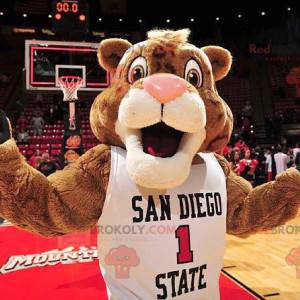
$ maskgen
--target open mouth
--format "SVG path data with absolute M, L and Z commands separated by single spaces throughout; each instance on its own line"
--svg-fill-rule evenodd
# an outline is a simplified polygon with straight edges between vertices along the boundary
M 142 135 L 143 151 L 148 154 L 158 157 L 170 157 L 174 155 L 177 151 L 179 145 L 184 132 L 175 129 L 169 126 L 162 122 L 141 129 Z

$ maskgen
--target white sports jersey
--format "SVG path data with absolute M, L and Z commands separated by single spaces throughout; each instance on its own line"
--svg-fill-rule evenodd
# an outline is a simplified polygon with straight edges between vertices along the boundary
M 288 157 L 285 153 L 279 152 L 275 154 L 274 153 L 274 158 L 276 166 L 276 170 L 277 174 L 279 174 L 283 172 L 287 169 Z
M 126 151 L 117 147 L 111 147 L 111 169 L 107 194 L 99 224 L 99 235 L 98 246 L 100 266 L 107 288 L 109 299 L 118 300 L 131 300 L 175 299 L 219 300 L 219 276 L 222 265 L 225 248 L 227 201 L 226 183 L 224 172 L 212 153 L 199 153 L 204 163 L 196 165 L 192 165 L 190 175 L 184 184 L 161 195 L 156 195 L 141 193 L 138 188 L 128 175 L 126 167 Z

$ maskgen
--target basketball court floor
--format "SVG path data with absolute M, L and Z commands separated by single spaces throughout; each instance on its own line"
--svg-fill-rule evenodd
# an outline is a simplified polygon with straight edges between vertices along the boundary
M 231 275 L 263 297 L 267 299 L 300 300 L 300 212 L 297 218 L 289 222 L 285 225 L 263 234 L 254 235 L 246 239 L 239 239 L 228 235 L 224 265 L 224 269 Z
M 80 300 L 107 299 L 105 287 L 98 264 L 96 244 L 97 240 L 97 229 L 95 228 L 87 232 L 54 238 L 43 238 L 26 232 L 8 224 L 3 224 L 0 228 L 0 283 L 1 299 L 26 300 L 47 299 L 51 300 L 72 299 Z M 300 299 L 300 277 L 297 271 L 296 261 L 289 258 L 295 249 L 300 249 L 300 219 L 300 213 L 298 218 L 281 228 L 277 228 L 271 232 L 256 235 L 247 239 L 239 239 L 231 236 L 227 237 L 227 247 L 223 271 L 220 277 L 220 286 L 221 300 L 279 299 L 292 300 Z M 300 260 L 300 251 L 294 251 Z

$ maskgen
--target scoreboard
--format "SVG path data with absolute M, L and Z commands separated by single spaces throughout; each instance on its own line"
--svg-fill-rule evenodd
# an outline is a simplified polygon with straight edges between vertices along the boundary
M 66 13 L 71 13 L 75 14 L 78 13 L 78 1 L 70 2 L 61 2 L 61 0 L 60 1 L 56 3 L 56 12 L 57 14 Z
M 77 32 L 86 32 L 88 29 L 88 16 L 89 12 L 87 0 L 53 0 L 52 5 L 53 27 L 56 32 L 70 32 L 68 33 Z

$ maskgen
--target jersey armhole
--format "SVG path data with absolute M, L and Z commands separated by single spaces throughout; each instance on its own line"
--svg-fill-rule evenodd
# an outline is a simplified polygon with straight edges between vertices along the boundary
M 197 155 L 202 159 L 203 159 L 205 164 L 207 163 L 207 159 L 209 159 L 212 161 L 210 162 L 215 162 L 218 166 L 218 168 L 222 171 L 222 175 L 223 174 L 225 178 L 227 177 L 221 165 L 215 155 L 214 152 L 206 153 L 198 152 Z
M 212 161 L 214 161 L 218 166 L 218 167 L 221 171 L 224 176 L 225 181 L 226 183 L 226 177 L 227 177 L 224 171 L 224 170 L 216 157 L 213 152 L 211 153 L 209 153 L 210 158 L 211 156 Z
M 112 192 L 112 188 L 114 185 L 116 179 L 116 175 L 118 163 L 118 148 L 114 146 L 111 146 L 111 160 L 110 171 L 111 169 L 109 176 L 109 181 L 108 185 L 107 194 Z
M 111 146 L 110 150 L 111 150 L 110 169 L 109 180 L 105 198 L 104 204 L 101 212 L 106 211 L 105 208 L 108 204 L 109 199 L 108 198 L 112 195 L 113 191 L 113 187 L 115 186 L 116 174 L 118 163 L 118 151 L 117 147 L 113 146 Z M 97 222 L 100 223 L 101 218 L 102 214 Z

